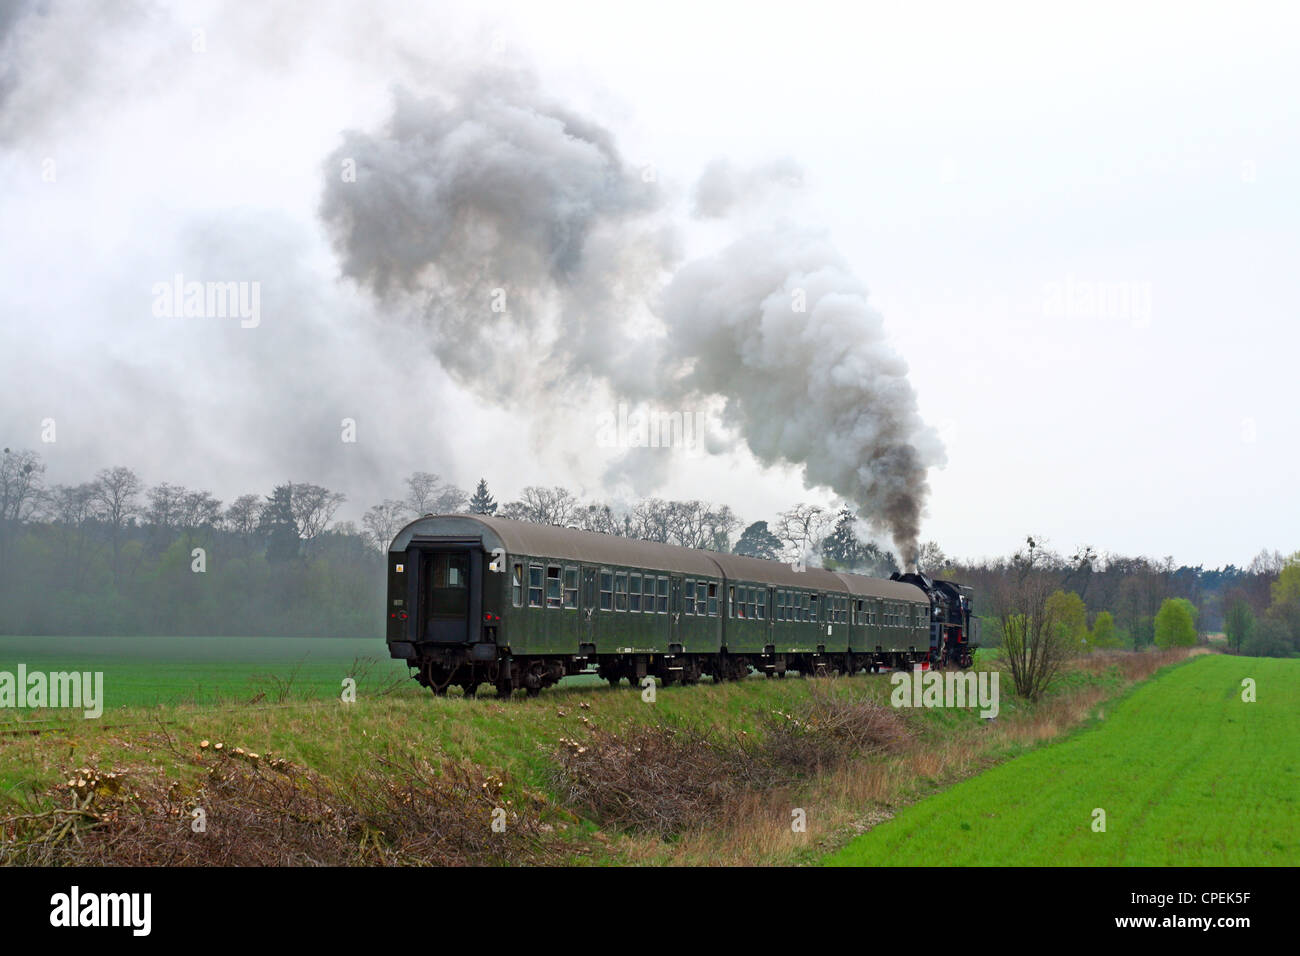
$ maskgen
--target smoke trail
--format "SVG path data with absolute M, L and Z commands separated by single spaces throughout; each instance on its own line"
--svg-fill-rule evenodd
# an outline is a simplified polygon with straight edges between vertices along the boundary
M 852 500 L 873 529 L 890 533 L 905 562 L 914 561 L 929 467 L 944 460 L 937 438 L 921 421 L 904 363 L 887 345 L 880 315 L 868 305 L 866 291 L 825 237 L 784 226 L 746 235 L 713 256 L 675 267 L 678 226 L 663 225 L 670 212 L 660 191 L 624 165 L 608 132 L 534 93 L 526 77 L 477 75 L 445 100 L 398 95 L 388 126 L 374 133 L 352 131 L 329 160 L 322 214 L 332 233 L 344 272 L 393 306 L 410 309 L 427 328 L 439 361 L 461 380 L 499 398 L 534 404 L 540 395 L 594 379 L 637 401 L 724 400 L 724 421 L 764 465 L 786 462 L 802 466 L 806 482 Z M 720 162 L 709 167 L 694 191 L 694 215 L 723 220 L 774 185 L 798 185 L 799 168 L 786 160 L 749 173 Z M 356 182 L 340 181 L 334 172 L 351 158 L 357 166 Z M 492 311 L 493 296 L 505 291 L 506 310 Z
M 608 131 L 533 93 L 527 75 L 478 74 L 463 81 L 449 102 L 399 93 L 388 126 L 378 134 L 351 131 L 325 165 L 329 174 L 321 212 L 333 235 L 344 272 L 392 304 L 428 317 L 434 350 L 443 366 L 465 384 L 502 398 L 527 396 L 586 372 L 603 378 L 612 364 L 631 365 L 626 319 L 636 314 L 657 277 L 674 256 L 672 235 L 655 224 L 653 214 L 662 204 L 658 188 L 624 165 Z M 356 162 L 356 182 L 346 182 L 336 173 L 349 159 Z
M 664 290 L 662 313 L 667 328 L 661 360 L 664 377 L 680 395 L 724 395 L 726 417 L 761 463 L 802 463 L 807 483 L 828 488 L 857 505 L 860 514 L 874 529 L 891 534 L 905 562 L 914 562 L 929 466 L 943 462 L 937 436 L 921 422 L 905 364 L 887 345 L 881 315 L 868 305 L 866 291 L 824 237 L 788 229 L 775 229 L 740 239 L 715 256 L 682 266 Z

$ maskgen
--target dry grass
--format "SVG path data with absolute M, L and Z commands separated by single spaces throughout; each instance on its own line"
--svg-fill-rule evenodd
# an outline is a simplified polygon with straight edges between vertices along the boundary
M 738 807 L 757 809 L 756 802 L 772 803 L 772 792 L 788 792 L 790 784 L 843 765 L 850 759 L 905 752 L 915 736 L 897 710 L 871 699 L 835 697 L 824 683 L 818 683 L 794 713 L 776 710 L 763 715 L 761 734 L 728 734 L 712 728 L 641 726 L 622 731 L 594 728 L 582 739 L 562 738 L 552 783 L 565 804 L 606 825 L 634 833 L 651 833 L 668 838 L 689 830 L 720 825 L 727 818 L 745 817 Z
M 156 741 L 160 749 L 172 749 L 194 773 L 192 783 L 167 782 L 159 768 L 145 764 L 118 770 L 80 767 L 48 797 L 47 806 L 0 819 L 0 862 L 23 865 L 232 866 L 362 865 L 451 865 L 542 862 L 543 800 L 521 810 L 500 795 L 506 781 L 466 762 L 445 762 L 437 767 L 411 756 L 381 759 L 377 768 L 336 783 L 279 758 L 234 748 L 201 747 L 189 755 L 173 749 L 170 740 Z M 506 825 L 497 832 L 490 826 L 495 812 Z

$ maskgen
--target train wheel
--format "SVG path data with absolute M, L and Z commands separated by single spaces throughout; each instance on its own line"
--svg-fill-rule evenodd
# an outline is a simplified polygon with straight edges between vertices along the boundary
M 526 689 L 527 696 L 531 698 L 539 696 L 541 690 L 541 686 L 527 686 Z
M 461 684 L 465 698 L 475 698 L 479 684 L 478 682 L 467 682 Z

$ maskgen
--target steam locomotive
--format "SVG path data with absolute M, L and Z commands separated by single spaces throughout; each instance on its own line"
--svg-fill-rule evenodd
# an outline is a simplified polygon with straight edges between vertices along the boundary
M 421 684 L 442 695 L 454 684 L 473 696 L 482 684 L 493 684 L 501 697 L 521 688 L 531 695 L 569 675 L 594 672 L 614 685 L 625 679 L 639 687 L 648 675 L 668 684 L 693 684 L 706 675 L 718 681 L 742 679 L 755 670 L 771 677 L 860 672 L 920 665 L 970 667 L 978 635 L 968 587 L 916 573 L 894 574 L 889 580 L 482 515 L 427 515 L 408 524 L 395 537 L 388 551 L 386 640 L 391 657 L 406 661 Z

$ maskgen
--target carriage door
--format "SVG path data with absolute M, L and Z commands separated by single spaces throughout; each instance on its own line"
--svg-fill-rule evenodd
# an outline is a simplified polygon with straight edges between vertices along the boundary
M 585 645 L 590 645 L 589 653 L 594 653 L 595 637 L 594 631 L 595 627 L 594 619 L 597 606 L 597 568 L 584 566 L 582 570 L 582 608 L 581 613 L 583 617 L 582 640 Z
M 680 621 L 682 606 L 682 592 L 683 580 L 681 576 L 674 575 L 670 577 L 669 630 L 669 644 L 681 644 Z
M 475 546 L 450 543 L 433 548 L 421 545 L 418 566 L 418 604 L 422 625 L 421 640 L 442 644 L 471 643 L 476 640 L 482 608 L 481 584 L 483 563 L 481 550 Z

